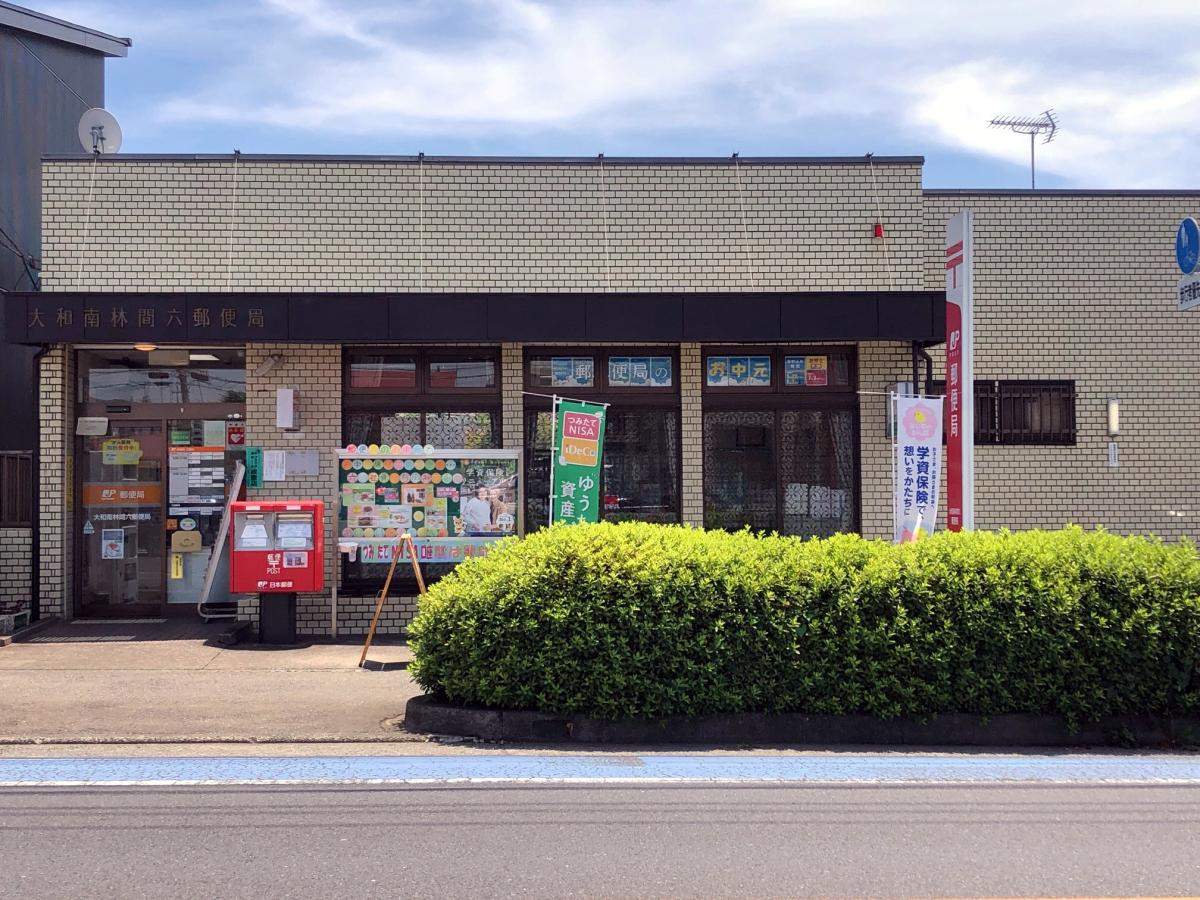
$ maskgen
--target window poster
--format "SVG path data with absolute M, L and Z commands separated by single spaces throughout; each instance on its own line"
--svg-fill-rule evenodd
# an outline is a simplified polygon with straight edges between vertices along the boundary
M 412 535 L 421 562 L 452 562 L 486 553 L 494 541 L 520 532 L 519 455 L 516 451 L 443 450 L 435 454 L 400 453 L 398 447 L 384 446 L 374 453 L 351 450 L 339 451 L 339 541 L 355 544 L 358 557 L 365 562 L 389 562 L 397 539 L 406 532 Z
M 556 387 L 594 387 L 594 358 L 589 356 L 582 357 L 551 357 L 551 386 Z
M 102 559 L 111 560 L 122 560 L 125 556 L 125 531 L 121 528 L 114 529 L 101 529 L 101 553 Z
M 771 383 L 771 357 L 765 356 L 708 356 L 707 361 L 707 371 L 706 382 L 708 387 L 768 387 Z
M 828 385 L 828 357 L 824 355 L 813 355 L 809 356 L 789 356 L 784 359 L 784 383 L 788 386 L 798 386 L 821 387 Z
M 671 387 L 673 383 L 673 360 L 669 357 L 620 357 L 614 356 L 609 358 L 608 381 L 610 387 Z

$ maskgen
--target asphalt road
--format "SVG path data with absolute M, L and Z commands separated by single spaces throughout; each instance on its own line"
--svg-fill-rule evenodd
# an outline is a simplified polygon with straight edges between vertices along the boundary
M 442 785 L 5 788 L 0 794 L 0 896 L 23 897 L 526 896 L 1059 895 L 1167 895 L 1200 893 L 1200 786 L 1038 786 L 1014 784 L 958 786 L 672 785 Z

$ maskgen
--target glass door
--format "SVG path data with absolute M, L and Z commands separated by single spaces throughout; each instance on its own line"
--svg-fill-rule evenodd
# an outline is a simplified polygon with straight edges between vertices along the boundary
M 236 462 L 244 457 L 244 424 L 239 420 L 191 418 L 167 420 L 167 512 L 165 527 L 168 559 L 166 584 L 168 604 L 196 604 L 201 598 L 205 577 L 212 556 Z M 208 602 L 217 603 L 230 601 L 227 544 L 219 558 Z
M 81 554 L 81 603 L 84 615 L 112 616 L 156 614 L 164 598 L 163 462 L 164 446 L 161 420 L 130 421 L 114 421 L 107 435 L 81 437 L 78 458 L 80 484 Z

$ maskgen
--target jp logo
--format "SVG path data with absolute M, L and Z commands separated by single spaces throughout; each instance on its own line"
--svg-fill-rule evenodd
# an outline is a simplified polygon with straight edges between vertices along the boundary
M 1200 228 L 1194 218 L 1188 217 L 1182 220 L 1178 227 L 1175 246 L 1177 262 L 1180 269 L 1185 275 L 1190 275 L 1195 271 L 1200 260 Z

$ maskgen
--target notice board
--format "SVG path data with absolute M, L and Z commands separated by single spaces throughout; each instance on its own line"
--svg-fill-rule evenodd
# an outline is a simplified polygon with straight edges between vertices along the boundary
M 419 558 L 423 562 L 454 563 L 470 557 L 485 555 L 500 538 L 524 534 L 521 450 L 441 449 L 420 453 L 404 447 L 361 445 L 338 451 L 338 521 L 339 545 L 354 544 L 362 562 L 389 562 L 398 537 L 409 532 Z

